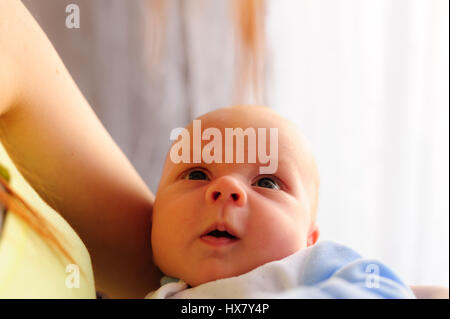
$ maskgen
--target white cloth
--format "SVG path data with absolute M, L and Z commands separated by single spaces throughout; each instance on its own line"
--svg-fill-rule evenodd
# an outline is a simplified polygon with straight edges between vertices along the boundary
M 226 299 L 305 298 L 414 298 L 412 291 L 386 266 L 375 260 L 362 259 L 360 255 L 350 248 L 330 241 L 322 241 L 311 247 L 303 249 L 283 259 L 267 263 L 243 275 L 213 281 L 191 288 L 182 280 L 165 284 L 157 290 L 148 294 L 145 298 L 154 299 L 176 298 L 181 299 Z
M 203 284 L 193 288 L 188 288 L 187 284 L 181 280 L 177 282 L 171 282 L 164 285 L 157 290 L 148 294 L 145 298 L 156 299 L 160 299 L 173 298 L 182 299 L 186 298 L 191 299 L 216 298 L 228 299 L 229 298 L 270 298 L 270 294 L 278 293 L 290 288 L 294 288 L 298 277 L 301 272 L 302 265 L 306 260 L 305 256 L 309 254 L 310 249 L 305 249 L 296 253 L 281 260 L 267 263 L 245 274 L 239 276 L 217 280 Z

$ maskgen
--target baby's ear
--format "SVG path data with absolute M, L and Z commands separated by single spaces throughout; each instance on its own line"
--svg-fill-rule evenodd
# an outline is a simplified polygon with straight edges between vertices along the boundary
M 315 222 L 311 227 L 309 232 L 308 234 L 307 243 L 307 247 L 314 245 L 317 241 L 319 237 L 320 233 L 318 226 Z

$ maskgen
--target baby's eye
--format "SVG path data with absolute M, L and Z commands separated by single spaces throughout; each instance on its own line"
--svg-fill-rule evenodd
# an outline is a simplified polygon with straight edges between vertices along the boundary
M 200 170 L 192 170 L 186 175 L 185 179 L 194 180 L 209 180 L 209 178 L 206 173 Z
M 267 177 L 263 177 L 253 184 L 259 187 L 268 188 L 279 190 L 280 188 L 280 187 L 277 182 L 272 179 Z

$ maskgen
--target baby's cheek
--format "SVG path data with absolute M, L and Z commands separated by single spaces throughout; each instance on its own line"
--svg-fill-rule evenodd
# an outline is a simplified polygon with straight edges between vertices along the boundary
M 266 262 L 283 258 L 305 247 L 306 247 L 306 236 L 298 223 L 280 212 L 274 210 L 270 213 L 266 213 L 265 216 L 258 216 L 261 218 L 256 218 L 251 224 L 252 242 L 253 249 L 258 252 L 260 259 L 263 258 L 260 262 L 264 261 Z
M 177 243 L 173 242 L 174 238 L 168 236 L 169 232 L 165 229 L 164 225 L 158 225 L 158 222 L 152 230 L 152 246 L 154 261 L 156 265 L 164 274 L 168 275 L 172 275 L 175 270 L 173 265 L 180 264 L 176 258 L 175 248 Z

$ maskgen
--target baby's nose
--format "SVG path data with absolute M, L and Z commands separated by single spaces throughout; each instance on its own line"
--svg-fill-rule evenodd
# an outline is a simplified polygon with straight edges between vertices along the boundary
M 206 193 L 206 201 L 209 203 L 215 203 L 219 201 L 223 201 L 225 202 L 229 200 L 237 205 L 242 206 L 246 204 L 247 198 L 246 192 L 236 179 L 230 176 L 224 176 L 211 183 L 211 184 Z

